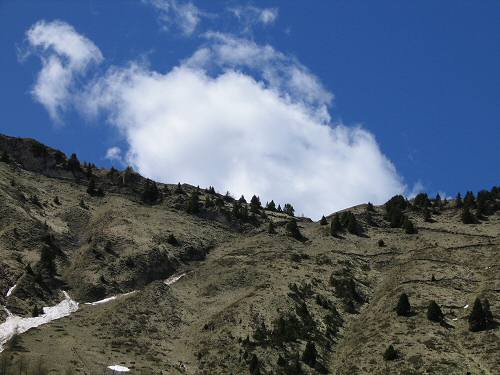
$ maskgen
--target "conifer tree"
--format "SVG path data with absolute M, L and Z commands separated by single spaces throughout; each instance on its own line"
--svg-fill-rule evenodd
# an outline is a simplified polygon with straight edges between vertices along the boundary
M 320 225 L 327 225 L 328 223 L 328 221 L 324 215 L 323 215 L 320 221 Z
M 342 231 L 342 224 L 340 219 L 340 215 L 337 213 L 336 213 L 333 218 L 331 222 L 330 230 L 330 234 L 333 236 L 337 236 L 340 231 Z
M 359 226 L 356 219 L 355 215 L 351 212 L 349 212 L 347 218 L 347 230 L 349 233 L 358 235 L 359 233 Z
M 87 192 L 88 194 L 92 196 L 96 195 L 96 187 L 95 180 L 92 178 L 91 178 L 88 185 Z
M 404 293 L 400 295 L 397 306 L 396 307 L 396 312 L 398 316 L 410 316 L 411 312 L 411 306 L 408 297 L 406 293 Z
M 444 318 L 444 316 L 439 306 L 435 301 L 431 301 L 428 307 L 427 312 L 427 317 L 430 321 L 437 322 L 441 322 Z
M 294 216 L 294 210 L 293 206 L 289 203 L 286 203 L 283 208 L 283 212 L 288 215 L 290 216 Z
M 180 183 L 180 181 L 177 185 L 177 186 L 174 192 L 176 193 L 174 194 L 184 194 L 184 191 Z
M 428 207 L 430 204 L 430 202 L 427 194 L 425 193 L 420 193 L 416 195 L 414 199 L 414 204 L 416 207 L 423 208 Z
M 313 368 L 315 367 L 317 361 L 317 357 L 318 353 L 315 345 L 314 342 L 308 341 L 302 356 L 302 361 L 308 365 Z
M 379 247 L 384 247 L 385 245 L 385 243 L 383 239 L 379 239 L 377 243 Z
M 2 154 L 0 161 L 5 163 L 9 163 L 10 162 L 10 158 L 6 151 L 3 151 Z
M 417 233 L 417 229 L 411 220 L 407 217 L 406 216 L 403 222 L 403 229 L 404 229 L 406 234 L 415 234 Z
M 258 197 L 255 195 L 253 195 L 250 202 L 250 211 L 253 213 L 258 213 L 261 208 L 261 203 L 259 197 Z
M 266 204 L 266 209 L 272 211 L 276 211 L 276 206 L 274 201 L 272 200 Z
M 375 209 L 372 203 L 370 202 L 368 202 L 366 207 L 366 211 L 371 212 L 375 212 Z
M 470 210 L 468 206 L 464 205 L 464 206 L 463 210 L 462 208 L 461 219 L 464 224 L 474 224 L 476 221 L 476 219 L 474 215 Z
M 39 315 L 39 310 L 37 306 L 35 305 L 32 311 L 32 317 L 38 317 Z
M 67 167 L 69 171 L 76 172 L 81 171 L 81 166 L 76 154 L 74 153 L 72 153 L 68 161 L 67 162 Z
M 268 233 L 271 234 L 276 234 L 275 225 L 271 220 L 268 225 Z
M 142 194 L 142 200 L 144 203 L 153 204 L 157 202 L 160 197 L 160 192 L 155 182 L 148 179 L 145 183 L 144 188 L 144 190 Z
M 485 320 L 483 307 L 479 298 L 476 298 L 474 302 L 473 307 L 470 314 L 468 319 L 470 332 L 471 331 L 475 332 L 483 330 L 485 327 Z
M 281 214 L 282 210 L 281 205 L 279 204 L 278 203 L 277 212 L 280 212 Z
M 188 201 L 187 208 L 187 212 L 191 214 L 195 214 L 199 212 L 200 210 L 199 196 L 196 191 L 193 191 L 190 196 Z
M 397 359 L 398 355 L 397 351 L 394 349 L 393 345 L 389 345 L 389 346 L 384 353 L 383 358 L 387 361 L 392 361 L 396 359 Z
M 242 204 L 246 204 L 247 202 L 244 196 L 245 195 L 241 195 L 241 196 L 238 201 L 238 202 Z
M 434 200 L 434 206 L 438 208 L 441 207 L 442 203 L 442 201 L 441 197 L 439 193 L 437 193 L 436 198 Z
M 402 212 L 398 207 L 395 207 L 391 210 L 390 215 L 390 227 L 393 228 L 399 228 L 403 225 L 405 216 L 404 216 Z
M 208 208 L 206 209 L 213 207 L 215 205 L 213 201 L 210 196 L 210 195 L 207 194 L 205 197 L 205 208 Z
M 426 222 L 432 222 L 432 219 L 430 210 L 426 207 L 425 207 L 423 211 L 423 215 L 425 223 Z
M 476 204 L 475 203 L 475 199 L 474 195 L 472 191 L 468 191 L 465 196 L 463 202 L 463 206 L 467 208 L 474 208 Z
M 297 222 L 294 218 L 287 223 L 285 228 L 288 234 L 294 238 L 298 240 L 302 240 L 304 239 L 298 227 Z
M 457 195 L 455 199 L 455 207 L 457 208 L 461 208 L 463 207 L 463 203 L 462 198 L 460 193 L 457 193 Z

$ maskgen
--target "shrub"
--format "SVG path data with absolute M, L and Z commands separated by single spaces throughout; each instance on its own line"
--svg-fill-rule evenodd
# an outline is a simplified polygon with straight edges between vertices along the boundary
M 320 221 L 320 225 L 327 225 L 328 223 L 328 221 L 324 215 L 323 215 Z
M 187 206 L 186 211 L 187 209 L 187 213 L 194 214 L 198 213 L 200 210 L 199 196 L 197 192 L 193 191 L 190 195 Z
M 149 204 L 153 204 L 157 202 L 159 200 L 160 196 L 160 192 L 155 182 L 148 179 L 145 183 L 144 188 L 142 195 L 142 201 L 145 203 Z
M 271 234 L 275 234 L 276 232 L 274 223 L 271 220 L 268 225 L 268 233 Z
M 398 316 L 410 316 L 411 312 L 411 305 L 410 305 L 408 297 L 406 293 L 404 293 L 400 295 L 396 308 L 396 312 Z
M 379 239 L 377 243 L 379 247 L 384 247 L 385 245 L 385 243 L 383 239 Z
M 444 318 L 444 316 L 439 306 L 435 301 L 431 301 L 428 307 L 427 312 L 427 317 L 430 321 L 437 322 L 441 322 Z
M 384 360 L 387 361 L 392 361 L 397 359 L 398 358 L 398 354 L 396 350 L 394 349 L 393 345 L 389 345 L 389 346 L 386 350 L 383 355 Z

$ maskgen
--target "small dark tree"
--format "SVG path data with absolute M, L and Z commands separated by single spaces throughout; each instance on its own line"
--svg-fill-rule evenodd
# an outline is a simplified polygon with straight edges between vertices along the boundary
M 436 282 L 436 279 L 434 274 L 432 274 L 431 281 L 432 282 Z
M 145 203 L 149 204 L 153 204 L 157 202 L 159 200 L 160 196 L 160 192 L 155 182 L 148 179 L 145 183 L 144 188 L 142 195 L 142 201 Z
M 427 317 L 430 321 L 437 322 L 441 322 L 444 318 L 444 316 L 439 306 L 435 301 L 431 301 L 428 307 L 427 312 Z
M 430 204 L 430 202 L 427 194 L 425 193 L 418 193 L 414 199 L 414 204 L 416 207 L 423 208 L 428 207 Z
M 244 196 L 245 195 L 241 195 L 241 196 L 238 201 L 240 204 L 246 204 L 247 202 Z
M 81 166 L 79 161 L 75 153 L 72 153 L 70 157 L 67 162 L 67 169 L 73 172 L 73 173 L 81 171 Z
M 441 197 L 439 193 L 438 192 L 434 200 L 434 207 L 437 207 L 438 208 L 442 206 L 442 201 Z
M 253 195 L 250 202 L 250 211 L 253 213 L 258 213 L 261 208 L 261 203 L 259 197 L 258 197 L 255 195 Z
M 56 205 L 60 205 L 61 204 L 60 200 L 58 196 L 55 196 L 54 199 L 55 200 L 53 200 Z
M 359 225 L 355 216 L 352 212 L 350 212 L 348 213 L 347 222 L 347 231 L 352 234 L 359 235 L 360 230 L 359 229 Z
M 396 308 L 396 312 L 398 316 L 410 316 L 411 312 L 411 306 L 408 297 L 406 293 L 404 293 L 400 295 Z
M 89 195 L 93 196 L 97 195 L 95 194 L 97 193 L 95 180 L 92 178 L 91 178 L 88 185 L 87 192 Z
M 215 203 L 214 202 L 210 196 L 210 195 L 207 194 L 205 197 L 205 208 L 209 208 L 214 207 Z
M 39 315 L 39 310 L 37 306 L 35 305 L 32 311 L 32 317 L 38 317 Z
M 278 204 L 277 211 L 278 212 L 282 213 L 281 212 L 283 211 L 280 204 Z
M 455 200 L 455 204 L 456 208 L 461 208 L 463 207 L 463 203 L 462 198 L 460 193 L 458 193 Z
M 426 207 L 425 207 L 423 211 L 423 217 L 425 222 L 432 222 L 432 219 L 430 210 Z
M 390 213 L 390 227 L 393 228 L 400 228 L 402 225 L 404 221 L 404 217 L 405 217 L 402 212 L 398 207 L 393 207 Z
M 272 199 L 268 204 L 267 202 L 266 209 L 272 211 L 276 211 L 276 206 L 274 201 Z
M 294 216 L 294 212 L 295 212 L 293 207 L 290 203 L 286 203 L 283 208 L 283 212 L 288 215 L 290 216 Z
M 337 236 L 340 231 L 342 231 L 342 224 L 340 219 L 340 215 L 337 213 L 336 213 L 333 218 L 331 222 L 330 230 L 330 234 L 333 236 Z
M 409 218 L 405 217 L 403 224 L 403 228 L 406 234 L 415 234 L 417 233 L 417 229 L 413 223 Z
M 172 233 L 168 235 L 166 242 L 171 245 L 174 246 L 178 246 L 179 244 L 179 243 L 175 236 Z
M 385 245 L 385 243 L 383 239 L 379 239 L 377 243 L 379 247 L 384 247 Z
M 179 182 L 176 187 L 176 188 L 174 192 L 176 194 L 184 194 L 184 191 L 180 183 L 181 182 Z
M 476 298 L 472 309 L 468 319 L 470 332 L 471 331 L 475 332 L 483 330 L 485 328 L 485 324 L 484 313 L 483 307 L 479 298 Z
M 366 211 L 371 212 L 375 212 L 375 209 L 372 203 L 370 202 L 368 202 L 366 207 Z
M 49 246 L 44 246 L 41 251 L 40 262 L 40 266 L 47 272 L 49 276 L 54 276 L 56 272 L 55 256 L 52 250 Z
M 195 214 L 199 212 L 200 210 L 199 195 L 195 192 L 197 191 L 193 191 L 190 195 L 187 206 L 187 212 L 191 214 Z
M 397 359 L 398 358 L 398 354 L 396 350 L 394 349 L 393 345 L 389 345 L 389 346 L 386 350 L 383 355 L 384 360 L 387 361 L 392 361 Z
M 475 204 L 475 199 L 474 195 L 472 191 L 468 191 L 464 197 L 463 206 L 467 208 L 475 208 L 476 202 Z
M 314 342 L 309 341 L 306 345 L 305 349 L 302 356 L 302 361 L 311 367 L 314 368 L 317 362 L 317 359 L 318 353 Z
M 251 375 L 260 375 L 260 364 L 256 354 L 253 354 L 250 361 L 249 366 L 249 370 Z
M 328 223 L 328 221 L 324 215 L 323 215 L 320 221 L 320 225 L 327 225 Z
M 1 157 L 0 161 L 5 163 L 9 163 L 10 162 L 10 158 L 6 151 L 3 151 Z
M 268 233 L 270 234 L 274 234 L 276 233 L 275 226 L 275 225 L 271 220 L 268 225 Z
M 298 240 L 303 240 L 303 237 L 301 233 L 300 232 L 299 228 L 295 219 L 292 219 L 287 223 L 285 228 L 287 233 L 294 238 Z
M 463 210 L 462 208 L 461 219 L 464 224 L 472 224 L 476 223 L 476 219 L 474 215 L 470 210 L 469 207 L 464 205 L 464 206 Z

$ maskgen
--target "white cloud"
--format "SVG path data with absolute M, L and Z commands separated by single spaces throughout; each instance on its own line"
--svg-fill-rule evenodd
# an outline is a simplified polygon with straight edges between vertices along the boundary
M 76 108 L 90 117 L 104 115 L 108 124 L 119 129 L 129 146 L 124 159 L 144 176 L 165 182 L 185 182 L 202 186 L 213 185 L 221 191 L 229 190 L 235 195 L 259 195 L 264 202 L 273 199 L 279 203 L 291 202 L 298 211 L 315 218 L 349 206 L 369 201 L 379 204 L 392 195 L 403 191 L 404 187 L 393 165 L 382 153 L 373 135 L 360 127 L 350 127 L 331 123 L 328 107 L 333 97 L 308 70 L 294 59 L 284 55 L 270 46 L 262 46 L 250 41 L 216 33 L 206 34 L 206 43 L 180 65 L 165 73 L 152 70 L 145 65 L 132 63 L 125 67 L 111 67 L 105 75 L 96 78 L 78 93 L 66 91 L 67 97 Z M 112 148 L 107 152 L 110 158 L 121 156 L 121 151 Z
M 243 32 L 251 32 L 253 27 L 258 24 L 266 26 L 273 24 L 276 20 L 278 16 L 278 8 L 261 8 L 250 5 L 245 6 L 239 6 L 228 8 L 228 11 L 238 19 L 241 23 L 243 27 Z
M 88 66 L 93 63 L 99 63 L 102 59 L 102 55 L 99 49 L 88 39 L 75 31 L 73 27 L 61 21 L 48 22 L 44 21 L 39 21 L 30 28 L 26 34 L 30 47 L 30 51 L 39 55 L 42 62 L 42 67 L 32 91 L 33 97 L 45 107 L 54 121 L 60 121 L 59 114 L 68 105 L 69 92 L 76 76 L 85 72 Z
M 347 127 L 341 124 L 331 125 L 327 107 L 332 97 L 304 67 L 268 46 L 261 46 L 249 41 L 227 37 L 209 37 L 209 44 L 201 48 L 179 66 L 164 74 L 133 63 L 127 68 L 111 68 L 106 75 L 89 86 L 84 109 L 87 114 L 105 113 L 110 124 L 121 130 L 130 147 L 127 162 L 145 176 L 164 182 L 180 181 L 202 186 L 215 185 L 219 190 L 248 195 L 259 194 L 264 201 L 273 199 L 279 203 L 291 202 L 298 211 L 315 218 L 342 208 L 368 201 L 380 204 L 392 195 L 403 191 L 404 187 L 393 165 L 381 152 L 372 134 L 359 127 Z
M 108 149 L 106 152 L 105 158 L 112 161 L 114 160 L 115 161 L 122 162 L 122 160 L 121 149 L 115 146 Z
M 179 29 L 184 35 L 189 36 L 194 33 L 204 13 L 191 2 L 187 1 L 169 0 L 143 0 L 143 2 L 151 5 L 159 11 L 159 19 L 164 30 L 169 31 L 174 27 Z

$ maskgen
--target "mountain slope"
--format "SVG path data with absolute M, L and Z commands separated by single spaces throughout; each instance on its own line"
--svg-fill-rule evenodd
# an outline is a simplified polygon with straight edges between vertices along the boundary
M 350 227 L 347 221 L 335 237 L 330 234 L 330 226 L 296 218 L 302 238 L 294 239 L 288 224 L 293 218 L 283 213 L 260 210 L 247 216 L 234 199 L 190 186 L 154 184 L 130 170 L 120 172 L 75 166 L 73 159 L 33 141 L 1 136 L 0 152 L 8 154 L 8 162 L 0 162 L 0 303 L 14 314 L 31 317 L 34 307 L 51 306 L 63 300 L 63 290 L 80 303 L 78 311 L 69 316 L 35 328 L 6 343 L 2 361 L 10 374 L 29 363 L 28 368 L 87 374 L 103 371 L 109 365 L 122 364 L 134 372 L 180 374 L 300 373 L 365 374 L 500 374 L 500 339 L 496 324 L 478 332 L 470 332 L 467 320 L 476 297 L 488 298 L 493 316 L 499 318 L 500 214 L 491 212 L 476 224 L 464 224 L 455 202 L 434 203 L 432 221 L 424 221 L 424 212 L 413 205 L 403 210 L 419 230 L 417 234 L 406 234 L 402 228 L 390 228 L 383 205 L 370 211 L 365 204 L 351 208 L 357 224 Z M 402 292 L 407 294 L 413 310 L 409 317 L 398 316 L 394 310 Z M 430 300 L 436 301 L 445 315 L 440 323 L 426 319 Z M 399 355 L 395 361 L 385 361 L 382 355 L 391 344 Z M 118 297 L 102 304 L 88 304 L 111 296 Z M 269 233 L 269 222 L 273 222 L 276 234 Z M 105 195 L 97 194 L 97 187 L 103 188 Z

